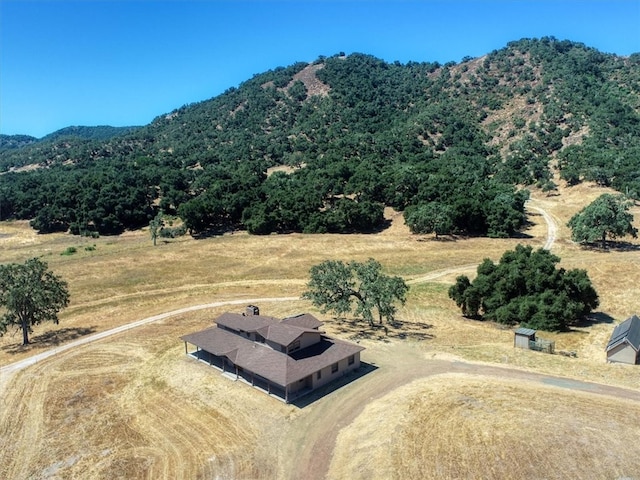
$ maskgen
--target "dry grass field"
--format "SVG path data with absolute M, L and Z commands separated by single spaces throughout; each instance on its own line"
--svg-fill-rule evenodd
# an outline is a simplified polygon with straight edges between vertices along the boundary
M 399 312 L 400 325 L 387 334 L 367 331 L 362 325 L 317 314 L 306 301 L 266 302 L 258 304 L 266 315 L 283 316 L 309 310 L 327 322 L 326 331 L 364 344 L 363 360 L 378 369 L 303 407 L 285 405 L 238 382 L 232 382 L 185 355 L 179 336 L 209 325 L 215 316 L 233 307 L 220 307 L 174 316 L 67 351 L 12 374 L 0 373 L 0 479 L 162 478 L 207 479 L 336 478 L 640 478 L 640 369 L 628 366 L 606 364 L 603 350 L 614 324 L 609 321 L 594 322 L 564 334 L 539 333 L 541 337 L 556 340 L 556 349 L 576 351 L 576 358 L 514 350 L 511 330 L 464 319 L 446 295 L 447 288 L 461 272 L 471 275 L 482 258 L 496 259 L 520 242 L 542 247 L 548 229 L 538 211 L 531 209 L 531 226 L 522 239 L 459 239 L 444 242 L 410 235 L 399 215 L 388 211 L 392 226 L 376 235 L 289 235 L 258 237 L 238 233 L 198 240 L 183 238 L 152 245 L 148 232 L 131 232 L 118 237 L 83 239 L 62 234 L 38 236 L 24 222 L 0 223 L 0 263 L 20 261 L 39 255 L 70 284 L 71 302 L 58 324 L 37 326 L 30 346 L 20 347 L 21 335 L 10 330 L 0 341 L 0 367 L 77 339 L 182 307 L 231 300 L 298 296 L 304 289 L 309 268 L 324 259 L 361 260 L 377 258 L 389 273 L 403 276 L 411 285 L 407 303 Z M 562 267 L 587 269 L 601 297 L 601 312 L 619 321 L 640 309 L 640 253 L 636 250 L 601 252 L 585 250 L 573 244 L 565 224 L 569 217 L 604 190 L 582 184 L 549 197 L 536 193 L 533 204 L 551 214 L 560 229 L 552 251 L 562 258 Z M 591 390 L 578 380 L 627 389 Z M 69 246 L 78 249 L 74 255 L 61 255 Z M 542 375 L 564 377 L 566 382 Z

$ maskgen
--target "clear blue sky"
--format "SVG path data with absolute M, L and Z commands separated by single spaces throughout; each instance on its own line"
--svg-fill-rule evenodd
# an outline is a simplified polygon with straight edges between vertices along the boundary
M 42 136 L 69 125 L 141 125 L 182 105 L 210 98 L 260 72 L 299 61 L 312 61 L 324 54 L 363 52 L 390 61 L 458 61 L 465 56 L 480 56 L 520 38 L 549 36 L 581 42 L 605 52 L 626 55 L 640 51 L 640 0 L 550 0 L 456 1 L 452 0 L 340 1 L 195 0 L 191 1 L 119 0 L 0 0 L 0 133 Z

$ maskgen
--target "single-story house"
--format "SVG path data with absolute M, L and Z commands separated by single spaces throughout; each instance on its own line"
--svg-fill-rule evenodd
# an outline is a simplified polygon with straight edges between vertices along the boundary
M 221 370 L 223 374 L 246 382 L 288 402 L 336 379 L 360 366 L 360 352 L 365 348 L 356 344 L 326 336 L 319 328 L 323 323 L 308 313 L 281 319 L 260 315 L 256 306 L 249 306 L 244 314 L 224 313 L 215 320 L 216 326 L 180 337 L 185 343 L 185 352 Z M 195 351 L 189 352 L 188 344 L 196 347 Z
M 606 348 L 607 362 L 617 362 L 631 364 L 640 364 L 640 319 L 637 315 L 633 315 L 615 327 Z

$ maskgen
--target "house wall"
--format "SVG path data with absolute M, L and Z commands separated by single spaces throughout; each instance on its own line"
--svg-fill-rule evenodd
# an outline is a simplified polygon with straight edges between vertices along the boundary
M 300 390 L 305 389 L 303 388 L 311 387 L 313 382 L 312 377 L 313 379 L 313 375 L 304 378 L 299 381 L 293 383 L 289 385 L 289 394 L 293 394 Z
M 614 362 L 632 364 L 638 364 L 638 354 L 629 344 L 625 342 L 615 347 L 607 352 L 607 360 L 610 362 Z
M 318 333 L 312 332 L 306 332 L 299 338 L 300 342 L 300 349 L 303 349 L 309 346 L 319 342 L 321 339 L 321 335 L 319 331 Z
M 354 355 L 354 362 L 350 366 L 348 363 L 348 358 L 338 361 L 338 368 L 337 372 L 332 373 L 331 365 L 320 370 L 321 374 L 321 378 L 317 379 L 317 371 L 312 376 L 312 388 L 315 389 L 333 381 L 343 375 L 360 367 L 360 354 L 359 352 Z

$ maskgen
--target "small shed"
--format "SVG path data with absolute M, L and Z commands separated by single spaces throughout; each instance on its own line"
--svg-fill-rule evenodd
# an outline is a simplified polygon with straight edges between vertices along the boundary
M 514 331 L 514 347 L 528 349 L 530 349 L 530 342 L 536 342 L 536 330 L 528 328 L 519 328 Z
M 640 364 L 640 319 L 637 315 L 633 315 L 615 327 L 606 348 L 607 362 L 614 362 L 625 363 L 635 365 Z

